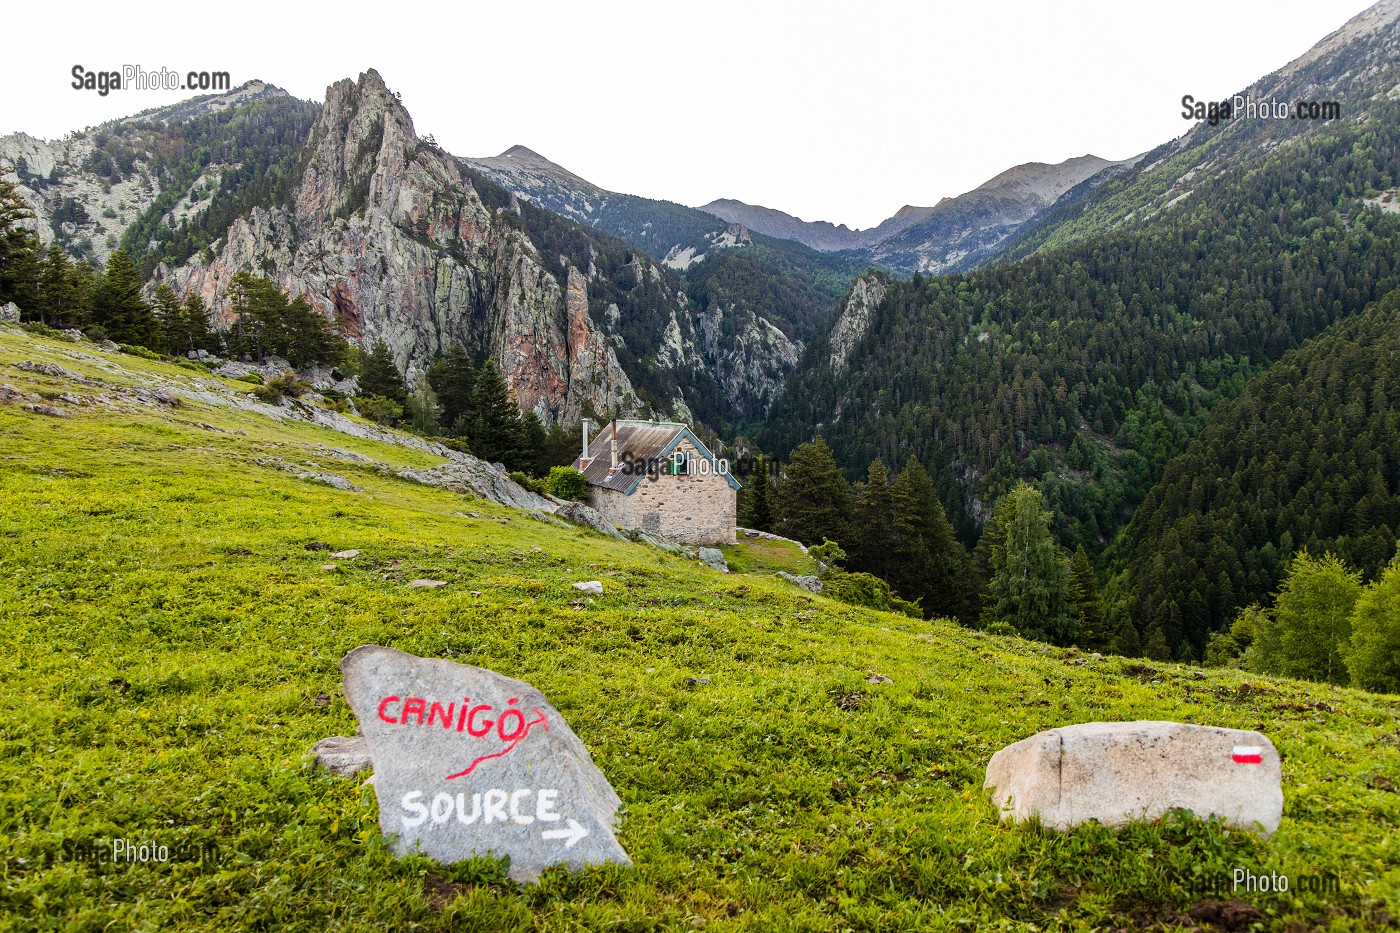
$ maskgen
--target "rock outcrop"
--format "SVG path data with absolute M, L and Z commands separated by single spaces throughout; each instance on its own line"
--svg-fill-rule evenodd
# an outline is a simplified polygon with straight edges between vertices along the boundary
M 853 284 L 830 333 L 830 364 L 833 372 L 838 375 L 846 373 L 850 353 L 868 331 L 871 317 L 887 291 L 888 281 L 882 273 L 872 271 L 857 279 Z
M 586 406 L 642 413 L 642 407 L 608 337 L 590 320 L 585 272 L 571 267 L 555 273 L 520 226 L 488 208 L 452 156 L 416 134 L 409 114 L 374 70 L 332 86 L 310 134 L 300 182 L 289 206 L 258 207 L 233 223 L 220 250 L 207 264 L 198 258 L 165 274 L 180 293 L 200 293 L 219 323 L 229 323 L 228 283 L 240 270 L 266 274 L 291 294 L 303 294 L 348 337 L 366 346 L 383 339 L 403 369 L 416 376 L 436 354 L 454 344 L 495 357 L 521 405 L 549 420 L 576 420 Z

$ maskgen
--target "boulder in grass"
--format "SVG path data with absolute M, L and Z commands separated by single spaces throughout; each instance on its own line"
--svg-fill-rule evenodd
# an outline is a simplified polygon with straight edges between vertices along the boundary
M 1036 817 L 1047 827 L 1062 830 L 1093 820 L 1109 826 L 1158 818 L 1174 807 L 1191 811 L 1199 818 L 1219 816 L 1232 826 L 1254 831 L 1267 838 L 1278 828 L 1283 806 L 1280 758 L 1272 743 L 1259 732 L 1157 721 L 1084 723 L 1045 731 L 999 750 L 990 761 L 985 782 L 1004 819 L 1021 821 Z
M 310 752 L 316 764 L 341 777 L 353 777 L 372 768 L 372 761 L 368 741 L 362 736 L 349 737 L 334 736 L 322 739 L 315 744 Z

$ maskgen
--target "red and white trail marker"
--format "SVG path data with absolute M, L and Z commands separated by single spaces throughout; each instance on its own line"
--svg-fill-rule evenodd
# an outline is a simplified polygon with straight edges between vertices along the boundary
M 1258 764 L 1262 763 L 1262 746 L 1235 745 L 1233 749 L 1232 759 L 1235 763 L 1244 764 Z

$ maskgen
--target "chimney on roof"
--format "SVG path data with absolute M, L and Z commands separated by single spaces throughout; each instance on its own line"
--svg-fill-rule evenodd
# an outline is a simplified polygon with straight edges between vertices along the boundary
M 582 450 L 580 458 L 580 469 L 586 470 L 592 461 L 589 455 L 589 437 L 590 419 L 584 418 L 582 421 Z
M 610 445 L 610 466 L 613 470 L 618 466 L 616 421 L 611 424 L 612 429 Z

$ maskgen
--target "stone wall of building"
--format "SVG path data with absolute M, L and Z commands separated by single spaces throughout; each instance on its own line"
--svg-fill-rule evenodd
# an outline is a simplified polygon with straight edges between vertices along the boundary
M 610 521 L 617 525 L 638 528 L 659 533 L 680 542 L 699 545 L 727 544 L 735 541 L 737 495 L 724 476 L 695 472 L 689 475 L 673 475 L 665 471 L 664 465 L 655 477 L 643 477 L 631 495 L 600 487 L 593 487 L 593 505 Z M 676 449 L 694 455 L 697 462 L 704 457 L 689 441 L 683 439 Z

